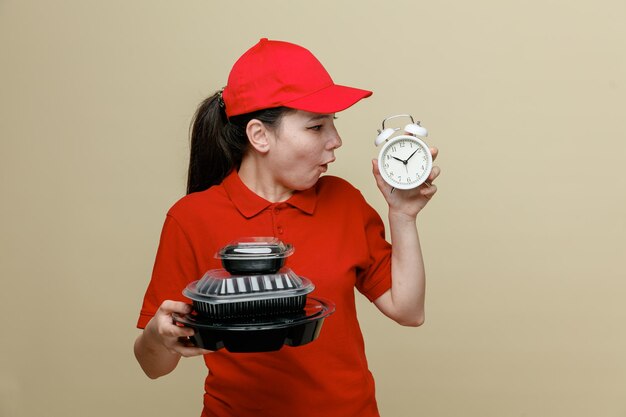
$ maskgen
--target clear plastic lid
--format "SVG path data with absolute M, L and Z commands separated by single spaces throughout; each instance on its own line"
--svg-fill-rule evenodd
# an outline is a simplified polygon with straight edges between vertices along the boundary
M 220 249 L 215 255 L 216 258 L 229 260 L 250 260 L 263 259 L 284 258 L 290 256 L 294 251 L 292 244 L 286 244 L 274 237 L 247 237 L 232 242 Z
M 232 275 L 224 269 L 208 270 L 202 278 L 189 284 L 182 293 L 193 301 L 213 303 L 219 303 L 263 300 L 272 298 L 293 297 L 305 295 L 314 290 L 315 286 L 309 279 L 297 275 L 290 269 L 285 267 L 274 274 L 246 275 Z

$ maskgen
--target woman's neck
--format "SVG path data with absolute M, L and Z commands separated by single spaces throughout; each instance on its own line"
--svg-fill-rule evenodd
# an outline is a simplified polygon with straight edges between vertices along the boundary
M 261 164 L 254 157 L 244 157 L 239 169 L 238 174 L 243 183 L 256 194 L 268 201 L 275 203 L 285 201 L 293 195 L 294 190 L 289 189 L 276 181 L 271 171 L 268 171 L 265 167 L 261 168 Z

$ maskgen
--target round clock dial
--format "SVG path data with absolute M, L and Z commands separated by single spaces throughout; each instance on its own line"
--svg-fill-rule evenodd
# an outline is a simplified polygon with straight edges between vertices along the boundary
M 380 172 L 384 180 L 395 188 L 400 189 L 411 189 L 417 187 L 427 180 L 432 168 L 432 157 L 428 147 L 423 141 L 416 137 L 407 135 L 401 135 L 388 140 L 384 145 L 379 154 L 378 163 Z

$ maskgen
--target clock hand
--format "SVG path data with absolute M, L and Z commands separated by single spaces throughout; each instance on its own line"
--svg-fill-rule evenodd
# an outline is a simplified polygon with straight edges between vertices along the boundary
M 411 160 L 411 157 L 415 155 L 415 153 L 419 150 L 415 150 L 406 160 L 405 162 L 404 160 L 405 165 L 407 163 L 410 158 Z
M 403 160 L 392 155 L 392 158 L 397 160 L 401 162 L 402 162 L 405 167 L 407 173 L 408 175 L 408 158 L 407 160 Z

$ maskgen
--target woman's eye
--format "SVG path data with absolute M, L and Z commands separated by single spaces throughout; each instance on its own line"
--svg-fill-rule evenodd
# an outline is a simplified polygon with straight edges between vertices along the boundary
M 319 131 L 322 127 L 322 125 L 315 125 L 317 126 L 308 127 L 309 130 Z

